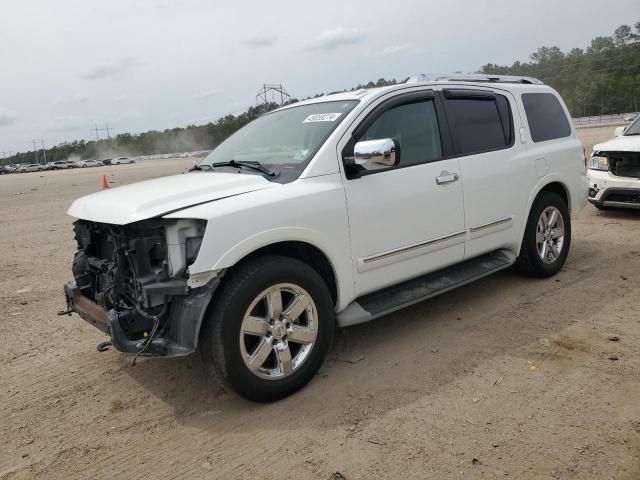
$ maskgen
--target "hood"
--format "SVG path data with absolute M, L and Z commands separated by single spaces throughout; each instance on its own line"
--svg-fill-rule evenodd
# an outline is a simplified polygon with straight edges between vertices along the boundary
M 280 184 L 273 184 L 261 176 L 248 174 L 208 172 L 194 172 L 150 180 L 105 190 L 82 197 L 73 202 L 67 213 L 71 216 L 81 219 L 98 222 L 121 225 L 159 216 L 192 206 L 275 186 Z
M 594 145 L 593 150 L 596 151 L 633 151 L 640 152 L 640 135 L 631 135 L 627 136 L 623 136 L 617 137 L 606 142 Z

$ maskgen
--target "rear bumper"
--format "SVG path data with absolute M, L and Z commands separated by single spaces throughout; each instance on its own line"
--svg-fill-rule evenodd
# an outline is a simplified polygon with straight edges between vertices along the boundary
M 214 278 L 205 286 L 192 290 L 189 295 L 174 298 L 171 303 L 166 316 L 159 330 L 159 335 L 154 338 L 146 345 L 148 339 L 130 339 L 120 323 L 120 313 L 114 310 L 108 311 L 92 300 L 81 294 L 76 285 L 72 284 L 64 284 L 64 292 L 67 306 L 67 313 L 75 312 L 84 320 L 110 337 L 114 348 L 123 352 L 136 353 L 144 348 L 145 355 L 163 356 L 168 357 L 183 356 L 194 352 L 197 346 L 199 334 L 206 310 L 214 291 L 219 283 L 219 278 Z

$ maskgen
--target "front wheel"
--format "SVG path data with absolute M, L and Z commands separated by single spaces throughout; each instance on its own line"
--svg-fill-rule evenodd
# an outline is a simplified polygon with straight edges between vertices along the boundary
M 321 365 L 329 348 L 334 329 L 335 320 L 332 300 L 327 286 L 321 276 L 307 264 L 287 257 L 265 256 L 250 260 L 230 271 L 216 294 L 202 333 L 200 344 L 203 357 L 215 376 L 245 398 L 260 402 L 274 401 L 292 394 L 310 381 Z
M 556 274 L 563 266 L 567 257 L 571 240 L 571 230 L 570 215 L 565 201 L 558 195 L 552 192 L 542 191 L 534 203 L 528 219 L 519 255 L 516 264 L 517 270 L 525 275 L 544 278 Z

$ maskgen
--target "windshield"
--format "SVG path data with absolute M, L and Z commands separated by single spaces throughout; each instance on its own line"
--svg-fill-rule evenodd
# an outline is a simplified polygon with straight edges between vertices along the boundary
M 624 133 L 625 136 L 632 135 L 640 135 L 640 115 L 638 115 L 633 123 L 628 127 L 627 128 Z
M 258 162 L 265 166 L 276 169 L 287 176 L 287 172 L 295 173 L 296 178 L 309 161 L 339 124 L 354 107 L 358 101 L 334 101 L 293 107 L 267 114 L 246 125 L 228 138 L 212 151 L 199 165 L 203 166 L 232 161 L 239 162 Z

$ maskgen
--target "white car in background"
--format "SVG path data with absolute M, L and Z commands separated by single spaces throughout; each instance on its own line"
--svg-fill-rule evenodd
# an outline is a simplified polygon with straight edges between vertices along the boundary
M 125 164 L 131 164 L 135 163 L 135 159 L 128 157 L 117 157 L 119 158 L 114 158 L 112 159 L 110 164 L 112 165 Z
M 105 164 L 101 161 L 90 159 L 86 159 L 88 160 L 82 160 L 78 162 L 80 167 L 84 168 L 91 167 L 97 167 L 102 166 Z
M 619 127 L 614 130 L 616 138 L 594 146 L 592 155 L 589 161 L 588 177 L 589 181 L 589 201 L 599 209 L 622 208 L 640 209 L 640 116 L 629 127 Z
M 52 170 L 66 169 L 73 168 L 73 164 L 71 162 L 65 161 L 54 161 L 56 162 L 51 162 L 47 164 L 47 169 Z
M 38 172 L 43 171 L 47 169 L 45 165 L 41 164 L 28 164 L 20 167 L 17 171 L 20 173 L 34 172 Z

